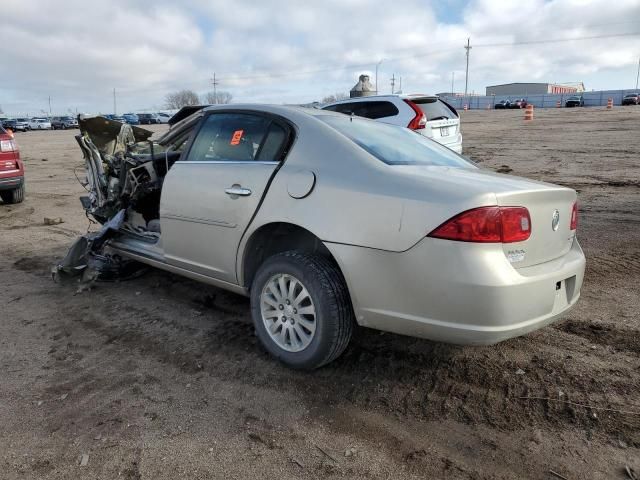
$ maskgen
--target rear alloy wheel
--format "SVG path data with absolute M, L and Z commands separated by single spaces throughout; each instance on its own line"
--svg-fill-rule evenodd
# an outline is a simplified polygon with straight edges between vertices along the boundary
M 21 203 L 24 199 L 25 189 L 24 182 L 21 186 L 15 189 L 11 190 L 4 191 L 0 191 L 0 197 L 5 204 L 14 204 Z
M 321 256 L 289 251 L 269 257 L 259 269 L 254 279 L 251 291 L 251 305 L 252 315 L 258 338 L 269 352 L 288 366 L 300 369 L 314 369 L 333 361 L 345 350 L 353 332 L 354 318 L 347 289 L 341 273 L 333 263 Z

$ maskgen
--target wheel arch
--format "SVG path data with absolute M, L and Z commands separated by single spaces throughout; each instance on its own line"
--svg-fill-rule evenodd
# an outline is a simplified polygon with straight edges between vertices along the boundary
M 315 253 L 327 258 L 336 265 L 344 277 L 339 264 L 320 238 L 305 228 L 295 224 L 286 222 L 272 222 L 263 225 L 253 231 L 244 246 L 239 264 L 240 268 L 240 285 L 250 290 L 253 279 L 260 265 L 271 256 L 285 251 L 294 250 L 306 253 Z

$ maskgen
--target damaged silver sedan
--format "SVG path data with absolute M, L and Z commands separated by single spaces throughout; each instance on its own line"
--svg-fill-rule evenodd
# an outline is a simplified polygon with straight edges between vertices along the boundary
M 87 214 L 102 224 L 101 230 L 80 238 L 55 270 L 56 275 L 80 274 L 86 280 L 135 274 L 142 263 L 249 296 L 256 333 L 268 352 L 295 368 L 317 368 L 337 358 L 346 348 L 356 325 L 448 342 L 467 344 L 490 344 L 535 330 L 557 319 L 578 302 L 586 261 L 576 237 L 577 213 L 576 192 L 567 188 L 483 171 L 459 155 L 404 128 L 320 110 L 280 106 L 238 106 L 187 107 L 171 118 L 169 131 L 155 141 L 147 130 L 98 117 L 81 119 L 78 140 L 86 162 L 88 196 L 81 199 Z

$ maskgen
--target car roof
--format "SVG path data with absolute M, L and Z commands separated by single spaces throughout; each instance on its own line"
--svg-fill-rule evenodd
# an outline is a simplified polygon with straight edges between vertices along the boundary
M 237 110 L 256 111 L 276 114 L 284 116 L 296 115 L 316 116 L 335 115 L 342 118 L 344 114 L 319 109 L 294 105 L 259 104 L 255 103 L 248 103 L 246 104 L 238 104 L 212 105 L 204 107 L 201 111 L 230 110 Z
M 298 127 L 307 126 L 311 124 L 322 123 L 317 117 L 326 116 L 334 116 L 340 118 L 344 118 L 344 114 L 320 109 L 300 106 L 249 103 L 245 104 L 231 104 L 202 106 L 196 109 L 185 107 L 183 113 L 181 109 L 169 121 L 170 129 L 157 140 L 160 144 L 167 138 L 171 137 L 172 133 L 193 121 L 195 117 L 201 116 L 206 112 L 213 112 L 217 111 L 235 113 L 239 112 L 242 113 L 264 113 L 279 116 Z M 369 121 L 370 120 L 362 118 L 360 119 Z
M 322 106 L 322 108 L 326 107 L 326 106 L 363 101 L 380 100 L 401 99 L 414 100 L 424 98 L 434 98 L 439 99 L 438 95 L 430 94 L 416 93 L 414 94 L 396 94 L 374 95 L 355 97 L 333 102 L 327 104 Z

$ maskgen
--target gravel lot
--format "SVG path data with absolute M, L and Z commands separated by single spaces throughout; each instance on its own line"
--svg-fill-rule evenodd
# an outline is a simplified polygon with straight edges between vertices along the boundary
M 90 227 L 77 198 L 83 191 L 74 174 L 82 175 L 81 153 L 70 130 L 16 134 L 27 168 L 27 199 L 19 206 L 0 205 L 0 283 L 3 289 L 0 316 L 0 478 L 63 478 L 188 479 L 203 478 L 343 478 L 558 479 L 552 471 L 568 479 L 626 479 L 625 466 L 640 471 L 640 107 L 616 107 L 612 112 L 600 108 L 536 110 L 534 122 L 524 124 L 521 111 L 472 111 L 463 113 L 464 152 L 484 167 L 561 184 L 577 189 L 581 204 L 578 234 L 589 261 L 581 301 L 565 320 L 529 335 L 491 347 L 458 347 L 362 329 L 342 359 L 314 373 L 293 372 L 273 361 L 256 343 L 245 298 L 159 271 L 123 283 L 100 283 L 92 290 L 76 294 L 74 286 L 52 283 L 48 268 L 63 255 L 74 238 Z M 62 217 L 64 224 L 44 226 L 44 217 Z

